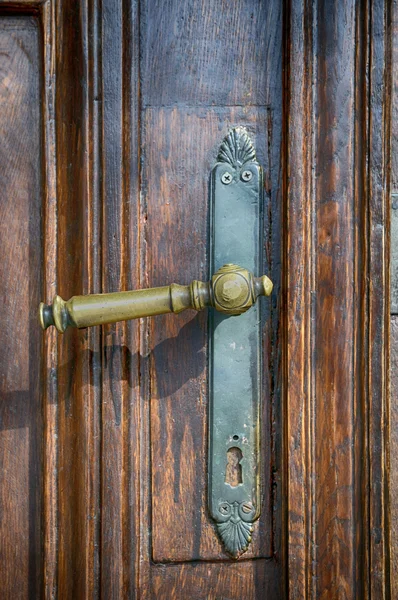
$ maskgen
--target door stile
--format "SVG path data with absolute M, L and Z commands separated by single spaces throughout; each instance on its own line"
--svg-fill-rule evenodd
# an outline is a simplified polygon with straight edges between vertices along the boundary
M 313 412 L 312 373 L 312 292 L 314 288 L 313 241 L 313 185 L 312 166 L 314 157 L 312 145 L 313 131 L 313 93 L 312 89 L 314 65 L 313 30 L 313 8 L 294 0 L 286 10 L 286 61 L 287 65 L 286 140 L 286 156 L 284 182 L 284 221 L 286 225 L 284 263 L 284 289 L 286 296 L 282 329 L 284 333 L 283 408 L 284 460 L 284 486 L 286 496 L 283 550 L 286 578 L 285 589 L 286 597 L 293 599 L 310 598 L 312 594 L 313 563 L 312 546 L 313 519 L 312 448 L 313 426 L 311 416 Z
M 352 596 L 388 598 L 390 594 L 388 516 L 388 317 L 388 194 L 390 54 L 390 2 L 346 5 L 346 19 L 340 22 L 348 49 L 338 45 L 339 34 L 328 42 L 333 15 L 326 3 L 317 2 L 313 9 L 292 1 L 288 36 L 289 86 L 288 156 L 286 191 L 288 229 L 286 250 L 287 348 L 285 371 L 285 432 L 287 508 L 287 576 L 289 597 L 311 597 L 327 590 L 336 598 L 342 590 Z M 347 281 L 341 279 L 343 264 L 326 268 L 329 244 L 335 261 L 343 253 L 347 267 Z M 332 368 L 335 352 L 322 349 L 332 330 L 335 344 L 340 344 L 340 360 Z M 346 102 L 355 88 L 355 115 Z M 340 64 L 339 51 L 346 63 L 353 60 L 355 47 L 355 68 Z M 315 117 L 304 125 L 298 115 L 311 115 Z M 345 130 L 345 145 L 335 143 Z M 322 561 L 332 562 L 335 573 L 331 572 Z M 334 127 L 329 127 L 326 116 L 335 118 Z M 334 65 L 334 71 L 325 71 L 325 62 Z M 323 375 L 329 368 L 331 380 L 327 382 Z M 338 211 L 349 209 L 342 219 Z M 303 275 L 297 265 L 308 268 Z M 353 347 L 343 341 L 353 338 Z M 345 490 L 339 483 L 339 478 L 347 484 Z M 345 194 L 344 203 L 339 205 L 339 199 Z
M 58 244 L 57 265 L 59 288 L 66 294 L 99 292 L 100 254 L 100 201 L 98 189 L 98 127 L 97 99 L 95 87 L 96 68 L 96 37 L 93 47 L 91 34 L 96 27 L 94 3 L 67 1 L 56 3 L 53 42 L 56 77 L 55 111 L 57 184 Z M 58 433 L 59 452 L 58 465 L 58 543 L 57 594 L 61 597 L 92 597 L 99 592 L 100 463 L 99 459 L 100 443 L 101 372 L 100 331 L 81 330 L 63 339 L 58 339 L 58 408 L 59 412 Z
M 44 361 L 43 410 L 43 528 L 44 541 L 43 546 L 43 594 L 45 598 L 55 598 L 57 591 L 58 518 L 58 497 L 57 493 L 58 479 L 58 394 L 58 350 L 57 337 L 51 332 L 50 336 L 45 336 L 43 342 Z M 53 2 L 46 2 L 41 8 L 43 79 L 43 162 L 44 169 L 43 180 L 44 193 L 43 224 L 44 292 L 44 297 L 51 298 L 55 295 L 58 286 L 57 269 L 57 203 L 55 137 L 55 68 L 54 57 L 54 32 L 55 8 Z
M 370 25 L 369 130 L 368 160 L 369 164 L 369 186 L 368 203 L 369 217 L 368 246 L 369 292 L 368 361 L 369 437 L 369 541 L 370 598 L 390 598 L 396 583 L 390 579 L 390 516 L 389 490 L 390 486 L 389 469 L 390 362 L 390 274 L 389 269 L 390 247 L 390 223 L 391 107 L 393 70 L 392 65 L 392 16 L 393 2 L 371 2 Z

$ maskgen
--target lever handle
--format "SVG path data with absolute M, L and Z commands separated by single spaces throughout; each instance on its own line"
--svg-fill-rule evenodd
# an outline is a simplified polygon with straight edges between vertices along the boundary
M 178 313 L 187 309 L 201 310 L 209 306 L 228 315 L 239 315 L 249 309 L 255 302 L 258 296 L 271 294 L 273 284 L 267 276 L 256 278 L 246 269 L 233 264 L 227 264 L 220 268 L 209 282 L 192 281 L 191 285 L 183 286 L 174 283 L 168 286 L 141 290 L 81 296 L 75 296 L 66 302 L 59 296 L 55 296 L 52 305 L 40 304 L 39 311 L 40 324 L 44 330 L 53 324 L 61 334 L 69 327 L 82 328 L 169 313 Z

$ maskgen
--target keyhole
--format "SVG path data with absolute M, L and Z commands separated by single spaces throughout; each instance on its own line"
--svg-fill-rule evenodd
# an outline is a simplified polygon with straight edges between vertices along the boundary
M 227 450 L 227 463 L 226 468 L 225 483 L 229 484 L 231 487 L 235 487 L 242 483 L 242 466 L 239 464 L 243 457 L 242 451 L 236 447 L 232 447 Z

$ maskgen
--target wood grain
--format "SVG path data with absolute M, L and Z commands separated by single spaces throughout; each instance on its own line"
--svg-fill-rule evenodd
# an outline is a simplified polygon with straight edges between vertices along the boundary
M 394 192 L 398 191 L 398 79 L 396 76 L 398 66 L 398 46 L 397 42 L 398 26 L 398 10 L 397 1 L 394 0 L 392 14 L 392 41 L 392 53 L 393 51 L 392 62 L 393 73 L 392 82 L 391 133 L 391 190 Z
M 391 436 L 390 440 L 391 466 L 390 478 L 391 484 L 390 490 L 391 508 L 391 569 L 392 591 L 392 599 L 398 598 L 398 541 L 397 537 L 398 523 L 398 503 L 396 499 L 398 492 L 398 467 L 396 458 L 398 454 L 398 379 L 397 375 L 398 371 L 398 317 L 394 316 L 391 319 L 391 360 L 390 364 L 391 372 Z
M 11 300 L 0 320 L 8 319 L 0 370 L 8 369 L 0 442 L 4 473 L 13 474 L 0 488 L 0 504 L 10 517 L 0 525 L 6 543 L 0 587 L 4 597 L 88 598 L 115 597 L 181 599 L 388 598 L 395 575 L 396 542 L 386 503 L 388 484 L 388 270 L 388 189 L 390 57 L 390 2 L 370 0 L 364 3 L 292 2 L 209 2 L 86 0 L 40 1 L 0 2 L 1 15 L 16 13 L 16 31 L 8 34 L 14 49 L 4 77 L 14 102 L 2 103 L 0 177 L 6 180 L 1 206 L 11 197 L 20 219 L 3 218 L 0 242 L 10 250 L 10 239 L 28 238 L 32 253 L 15 243 L 23 278 L 12 277 L 7 260 L 2 265 Z M 206 511 L 206 317 L 194 313 L 83 331 L 69 331 L 62 337 L 48 331 L 43 339 L 34 325 L 14 317 L 17 292 L 34 316 L 39 299 L 49 301 L 56 291 L 63 295 L 136 288 L 207 275 L 207 178 L 223 135 L 232 124 L 246 124 L 254 136 L 266 174 L 265 252 L 275 286 L 264 334 L 264 508 L 251 551 L 235 562 L 224 555 Z M 395 492 L 394 435 L 391 439 L 391 499 Z M 12 381 L 28 394 L 16 407 Z M 28 332 L 29 343 L 15 342 Z M 3 169 L 12 158 L 15 170 Z M 10 351 L 19 357 L 16 370 Z M 37 22 L 22 15 L 35 13 Z M 15 119 L 26 117 L 23 128 Z
M 287 295 L 288 361 L 286 367 L 287 471 L 288 509 L 287 536 L 288 597 L 371 597 L 389 597 L 387 495 L 387 375 L 386 312 L 388 280 L 385 264 L 388 246 L 386 208 L 388 193 L 389 62 L 387 26 L 389 14 L 381 3 L 371 7 L 346 3 L 338 8 L 329 3 L 318 3 L 316 10 L 294 1 L 288 25 L 289 82 L 287 192 Z M 370 54 L 372 62 L 371 83 L 368 78 Z M 375 24 L 368 26 L 370 13 Z
M 139 132 L 137 51 L 132 54 L 138 42 L 137 25 L 137 8 L 128 2 L 122 4 L 116 0 L 103 3 L 102 24 L 103 43 L 100 50 L 100 58 L 102 78 L 99 82 L 103 103 L 101 107 L 101 151 L 103 172 L 102 187 L 102 262 L 101 283 L 103 292 L 139 288 L 140 253 L 138 244 L 139 226 L 138 206 L 139 196 Z M 102 514 L 101 527 L 101 592 L 107 597 L 126 597 L 136 589 L 140 556 L 137 542 L 143 524 L 139 504 L 143 492 L 140 481 L 140 466 L 146 457 L 146 449 L 141 446 L 141 425 L 139 400 L 140 370 L 139 338 L 140 329 L 139 322 L 103 327 L 102 350 L 103 377 L 102 382 L 101 499 Z
M 398 596 L 398 463 L 397 459 L 398 455 L 398 318 L 395 314 L 391 318 L 390 329 L 390 346 L 391 350 L 390 365 L 390 376 L 391 380 L 390 397 L 390 508 L 391 520 L 390 524 L 391 538 L 391 568 L 392 598 L 396 600 Z M 393 2 L 393 42 L 392 49 L 393 53 L 392 68 L 392 95 L 391 144 L 391 193 L 398 193 L 398 126 L 397 122 L 398 110 L 398 40 L 397 36 L 398 30 L 398 1 Z M 391 245 L 396 245 L 397 241 L 396 237 L 391 237 Z M 395 289 L 395 273 L 391 270 L 392 284 L 394 279 L 394 291 Z
M 315 413 L 312 432 L 315 438 L 314 451 L 315 486 L 314 493 L 315 508 L 316 564 L 314 575 L 318 581 L 317 586 L 322 592 L 320 597 L 356 598 L 355 585 L 354 482 L 353 478 L 354 458 L 352 442 L 354 433 L 353 360 L 354 328 L 354 248 L 353 179 L 354 160 L 353 147 L 354 125 L 354 53 L 355 39 L 354 2 L 346 2 L 343 9 L 331 4 L 319 6 L 317 39 L 318 49 L 316 80 L 318 105 L 315 109 L 317 156 L 315 182 L 316 233 L 315 238 L 315 303 L 313 316 L 316 321 L 313 336 L 313 365 Z M 340 30 L 336 24 L 345 24 Z
M 36 325 L 35 313 L 32 309 L 40 300 L 43 273 L 41 237 L 42 230 L 41 215 L 42 186 L 41 117 L 40 97 L 42 84 L 42 72 L 40 62 L 40 35 L 37 21 L 29 17 L 16 18 L 1 16 L 0 21 L 0 135 L 0 183 L 1 187 L 0 216 L 0 280 L 2 303 L 0 314 L 0 510 L 0 597 L 38 598 L 42 590 L 41 539 L 42 483 L 41 444 L 43 429 L 41 402 L 43 384 L 41 364 L 42 336 Z
M 58 432 L 59 445 L 57 471 L 58 513 L 58 538 L 57 597 L 91 597 L 98 590 L 99 566 L 98 550 L 99 538 L 99 502 L 100 468 L 99 462 L 100 368 L 99 329 L 75 332 L 58 339 L 58 395 L 59 399 Z M 55 102 L 58 228 L 57 269 L 59 281 L 58 292 L 68 297 L 74 294 L 99 291 L 98 236 L 98 217 L 97 200 L 91 183 L 97 179 L 95 158 L 89 132 L 93 112 L 92 92 L 88 83 L 88 6 L 70 1 L 55 6 L 56 45 L 55 49 L 57 86 Z
M 271 104 L 273 93 L 278 94 L 279 85 L 275 78 L 276 70 L 268 68 L 280 54 L 282 19 L 282 4 L 269 0 L 262 2 L 230 2 L 223 0 L 181 3 L 177 0 L 158 1 L 146 0 L 142 7 L 142 46 L 143 52 L 142 71 L 145 75 L 143 79 L 142 94 L 144 106 L 161 106 L 179 103 L 191 105 L 247 106 Z
M 152 529 L 153 559 L 159 562 L 227 558 L 207 513 L 207 314 L 190 312 L 174 319 L 167 316 L 150 320 L 151 426 L 152 504 Z M 241 109 L 197 110 L 193 114 L 179 109 L 151 109 L 146 110 L 143 146 L 145 156 L 143 182 L 145 188 L 147 269 L 148 275 L 147 285 L 151 287 L 173 281 L 184 283 L 196 278 L 206 279 L 208 271 L 207 229 L 208 225 L 208 178 L 220 141 L 227 132 L 225 123 L 240 124 L 248 127 L 253 136 L 260 161 L 265 169 L 266 178 L 270 177 L 267 153 L 267 110 L 253 111 L 249 119 Z M 263 516 L 255 529 L 253 542 L 246 556 L 271 556 L 270 461 L 269 399 L 265 398 L 264 416 L 266 429 L 263 436 L 264 496 Z
M 267 19 L 265 23 L 271 37 L 264 57 L 269 67 L 267 74 L 267 90 L 252 103 L 262 103 L 265 97 L 270 97 L 270 106 L 248 110 L 223 106 L 233 101 L 225 98 L 239 76 L 239 62 L 220 79 L 214 64 L 210 73 L 206 71 L 206 45 L 196 30 L 188 28 L 187 48 L 191 48 L 206 77 L 215 83 L 206 82 L 214 92 L 214 96 L 202 92 L 188 65 L 179 70 L 182 81 L 193 77 L 189 87 L 180 88 L 169 76 L 161 85 L 168 97 L 160 97 L 155 80 L 143 80 L 144 113 L 142 143 L 143 180 L 141 241 L 145 268 L 140 280 L 143 286 L 164 284 L 165 276 L 174 281 L 183 281 L 207 274 L 207 192 L 208 176 L 221 140 L 229 125 L 246 123 L 256 139 L 260 160 L 266 169 L 267 215 L 265 222 L 267 259 L 270 263 L 276 292 L 270 325 L 265 330 L 266 361 L 265 376 L 265 443 L 265 460 L 264 517 L 252 549 L 259 557 L 279 550 L 280 514 L 278 504 L 281 493 L 280 466 L 273 451 L 279 447 L 278 411 L 279 375 L 274 369 L 280 352 L 279 341 L 280 224 L 281 212 L 280 183 L 281 100 L 282 82 L 280 69 L 281 28 L 274 29 Z M 206 315 L 181 315 L 178 321 L 166 317 L 150 321 L 143 329 L 147 383 L 143 384 L 145 413 L 150 408 L 147 423 L 150 436 L 150 461 L 146 466 L 152 489 L 144 489 L 143 504 L 152 507 L 146 521 L 151 527 L 152 548 L 142 539 L 143 548 L 148 550 L 141 573 L 141 588 L 147 597 L 209 598 L 213 593 L 232 598 L 259 597 L 267 588 L 278 595 L 283 578 L 267 579 L 280 568 L 274 561 L 256 561 L 253 566 L 257 574 L 255 579 L 245 579 L 250 571 L 245 560 L 218 568 L 215 563 L 201 569 L 199 564 L 182 561 L 226 559 L 206 511 Z M 158 50 L 164 56 L 174 24 L 178 28 L 177 5 L 170 12 L 167 5 L 163 14 L 173 17 L 161 39 L 151 31 L 149 12 L 144 7 L 143 37 L 165 47 Z M 237 28 L 234 44 L 239 46 L 247 25 L 246 13 Z M 281 22 L 280 7 L 268 5 L 274 24 Z M 222 28 L 225 14 L 213 14 L 212 7 L 206 6 Z M 207 35 L 210 43 L 217 48 L 212 26 Z M 273 486 L 267 485 L 267 464 L 273 475 Z M 230 45 L 226 44 L 222 50 L 225 61 L 229 60 Z M 146 562 L 149 558 L 166 563 L 152 565 Z M 269 401 L 272 388 L 276 407 Z M 162 107 L 164 103 L 178 104 L 173 108 Z M 272 519 L 267 507 L 275 506 Z M 148 50 L 144 42 L 144 66 Z M 207 108 L 217 102 L 222 106 Z M 275 429 L 270 439 L 271 423 Z M 155 59 L 151 48 L 150 61 Z M 256 77 L 264 77 L 259 70 Z M 220 59 L 221 45 L 217 52 Z
M 304 3 L 294 2 L 289 17 L 287 43 L 290 59 L 288 80 L 289 104 L 287 112 L 288 141 L 286 162 L 284 166 L 284 186 L 286 201 L 284 209 L 284 219 L 286 223 L 284 264 L 286 301 L 283 305 L 281 333 L 286 354 L 283 373 L 285 392 L 284 418 L 286 425 L 286 478 L 284 482 L 286 493 L 287 529 L 284 553 L 287 574 L 286 597 L 294 599 L 309 598 L 311 594 L 312 576 L 312 551 L 311 547 L 312 513 L 309 507 L 313 504 L 312 495 L 311 416 L 313 412 L 311 370 L 311 316 L 313 280 L 312 258 L 313 254 L 312 223 L 313 206 L 312 189 L 312 168 L 313 160 L 311 144 L 313 120 L 312 88 L 313 68 L 312 23 L 313 13 L 305 11 Z
M 369 446 L 370 485 L 369 504 L 369 538 L 370 591 L 371 597 L 389 598 L 391 593 L 390 558 L 389 477 L 389 444 L 390 432 L 389 409 L 389 358 L 390 290 L 389 258 L 390 254 L 390 154 L 391 132 L 391 93 L 392 75 L 391 62 L 392 39 L 385 34 L 391 27 L 391 13 L 392 3 L 380 4 L 376 2 L 371 11 L 370 34 L 370 62 L 372 66 L 370 82 L 369 119 L 369 244 L 368 248 L 369 266 L 368 349 L 368 366 Z

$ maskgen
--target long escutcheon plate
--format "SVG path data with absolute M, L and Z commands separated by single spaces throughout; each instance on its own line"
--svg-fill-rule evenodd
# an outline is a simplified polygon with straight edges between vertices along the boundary
M 226 551 L 235 559 L 247 550 L 250 543 L 255 521 L 259 518 L 261 510 L 260 429 L 259 419 L 262 396 L 262 364 L 261 301 L 238 317 L 224 315 L 212 311 L 210 315 L 209 394 L 209 508 Z M 236 263 L 250 270 L 257 276 L 262 270 L 263 186 L 262 169 L 257 162 L 254 147 L 245 129 L 237 127 L 230 132 L 221 145 L 216 164 L 211 172 L 210 228 L 211 275 L 226 263 Z

